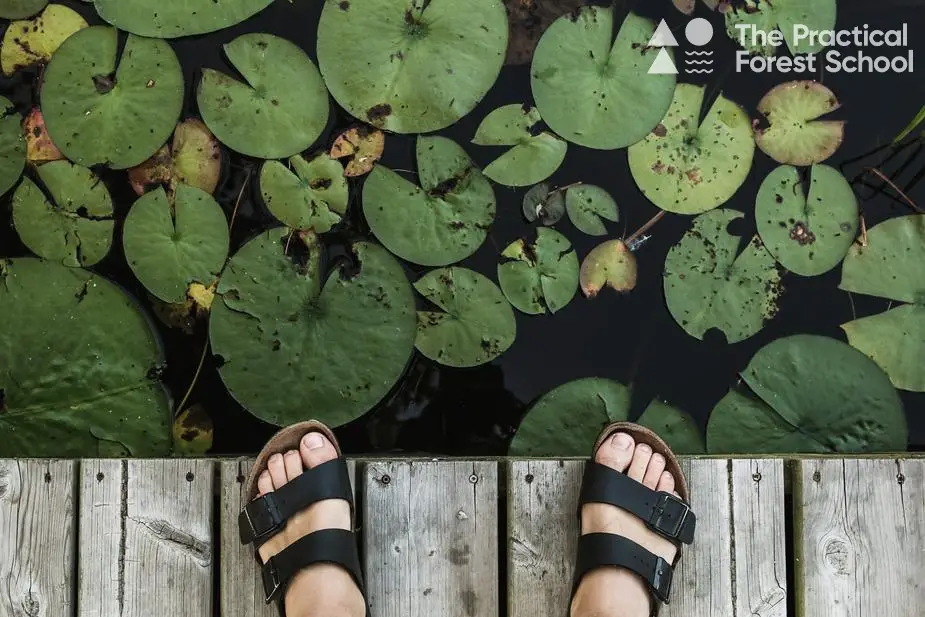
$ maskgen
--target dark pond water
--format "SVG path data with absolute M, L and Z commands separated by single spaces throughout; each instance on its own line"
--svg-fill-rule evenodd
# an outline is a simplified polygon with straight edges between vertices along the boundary
M 760 347 L 777 338 L 798 333 L 813 333 L 845 340 L 838 324 L 884 311 L 888 302 L 839 292 L 840 269 L 810 280 L 788 274 L 778 316 L 755 337 L 731 346 L 715 331 L 702 342 L 690 337 L 674 322 L 663 302 L 661 271 L 667 251 L 690 226 L 690 218 L 668 215 L 651 230 L 652 238 L 638 253 L 640 282 L 632 294 L 603 293 L 592 302 L 578 297 L 556 316 L 531 317 L 517 314 L 517 339 L 512 348 L 493 364 L 466 370 L 442 368 L 416 355 L 399 385 L 376 409 L 337 431 L 348 452 L 408 452 L 464 455 L 501 455 L 529 403 L 555 386 L 580 377 L 603 376 L 633 385 L 635 415 L 656 395 L 692 413 L 703 429 L 713 406 L 737 380 L 737 374 Z M 897 28 L 909 23 L 910 45 L 919 63 L 913 74 L 817 74 L 813 76 L 832 88 L 844 106 L 834 116 L 848 121 L 847 140 L 828 164 L 842 167 L 850 180 L 867 166 L 879 164 L 889 151 L 852 161 L 891 141 L 925 103 L 925 3 L 914 0 L 840 0 L 838 27 Z M 263 13 L 235 27 L 214 34 L 172 41 L 187 76 L 186 115 L 197 115 L 194 88 L 201 66 L 232 72 L 222 57 L 221 45 L 246 32 L 266 31 L 295 41 L 315 60 L 315 36 L 322 0 L 278 0 Z M 633 232 L 658 211 L 637 190 L 629 172 L 626 151 L 601 152 L 570 145 L 566 162 L 549 180 L 558 186 L 580 181 L 601 185 L 617 198 L 623 220 L 611 228 L 615 236 Z M 213 358 L 208 356 L 189 402 L 202 404 L 215 422 L 215 454 L 256 452 L 275 428 L 252 417 L 231 398 L 220 381 Z M 720 89 L 752 114 L 762 95 L 774 85 L 799 77 L 734 71 L 735 45 L 721 34 L 722 21 L 700 7 L 701 15 L 711 19 L 718 34 L 711 45 L 718 63 L 714 75 L 680 79 Z M 273 222 L 263 209 L 253 181 L 260 161 L 229 155 L 217 197 L 228 213 L 249 174 L 233 233 L 233 249 Z M 501 104 L 531 102 L 528 66 L 507 66 L 481 104 L 468 116 L 442 133 L 462 144 L 482 167 L 501 151 L 467 145 L 482 118 Z M 494 278 L 499 251 L 514 239 L 533 233 L 520 214 L 523 191 L 497 186 L 498 218 L 486 243 L 463 264 Z M 182 397 L 195 373 L 205 340 L 204 327 L 189 336 L 159 325 L 169 363 L 165 378 L 175 397 Z M 868 226 L 910 210 L 882 192 L 872 178 L 856 183 Z M 726 206 L 746 213 L 748 222 L 739 232 L 752 236 L 754 200 L 760 181 L 777 165 L 759 152 L 747 182 Z M 118 243 L 108 258 L 95 269 L 120 283 L 150 308 L 144 291 L 130 274 Z M 925 450 L 925 395 L 902 393 L 910 423 L 911 449 Z M 413 137 L 388 136 L 383 163 L 391 168 L 414 169 Z M 0 92 L 27 109 L 35 93 L 35 73 L 0 82 Z M 8 198 L 0 204 L 0 256 L 26 255 L 11 226 Z M 636 2 L 641 13 L 657 19 L 665 16 L 679 38 L 687 19 L 675 11 L 668 0 Z M 883 167 L 904 187 L 925 167 L 925 151 L 902 170 L 901 162 L 919 152 L 912 148 Z M 106 172 L 105 177 L 122 218 L 135 199 L 122 173 Z M 366 232 L 359 209 L 360 184 L 355 182 L 349 225 L 332 243 Z M 566 219 L 558 225 L 583 256 L 601 240 L 577 232 Z M 334 131 L 352 123 L 339 109 L 318 145 L 329 145 Z M 65 1 L 93 23 L 100 23 L 92 10 L 78 1 Z M 906 191 L 912 199 L 925 204 L 925 181 Z M 279 391 L 279 397 L 291 397 L 293 407 L 302 404 L 291 392 Z

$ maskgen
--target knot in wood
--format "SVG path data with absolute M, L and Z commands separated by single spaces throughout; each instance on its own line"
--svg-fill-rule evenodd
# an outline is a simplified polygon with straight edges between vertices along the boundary
M 825 562 L 829 568 L 838 574 L 843 575 L 849 574 L 852 570 L 852 563 L 851 548 L 849 544 L 841 539 L 833 538 L 826 541 L 823 551 Z

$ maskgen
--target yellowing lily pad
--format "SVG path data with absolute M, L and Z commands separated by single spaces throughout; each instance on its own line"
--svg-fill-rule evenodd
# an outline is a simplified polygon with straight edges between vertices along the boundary
M 347 209 L 349 195 L 347 182 L 342 165 L 323 152 L 308 161 L 300 156 L 291 157 L 288 162 L 293 171 L 278 161 L 269 161 L 263 164 L 260 176 L 260 188 L 266 206 L 275 217 L 289 227 L 298 230 L 313 230 L 318 233 L 324 233 L 340 222 Z
M 26 147 L 21 126 L 22 117 L 14 110 L 13 104 L 7 99 L 0 95 L 0 195 L 4 194 L 12 188 L 19 179 L 25 166 L 26 158 Z
M 175 420 L 173 426 L 173 450 L 176 455 L 193 457 L 205 455 L 212 448 L 214 437 L 214 428 L 212 420 L 201 405 L 193 405 L 180 413 Z
M 594 248 L 587 256 L 581 265 L 580 276 L 581 289 L 586 297 L 593 298 L 606 286 L 619 292 L 629 292 L 635 288 L 637 279 L 637 264 L 635 256 L 622 240 L 611 240 L 603 243 Z
M 498 265 L 498 279 L 503 293 L 515 308 L 527 314 L 557 313 L 573 299 L 578 287 L 579 264 L 577 255 L 566 237 L 552 229 L 538 228 L 535 244 L 528 244 L 523 238 L 514 242 L 501 253 L 503 261 Z
M 102 18 L 118 28 L 142 36 L 160 38 L 171 38 L 212 32 L 230 27 L 258 13 L 270 4 L 271 0 L 94 0 L 97 11 Z
M 60 44 L 75 32 L 89 26 L 87 22 L 75 11 L 63 5 L 51 4 L 40 14 L 29 20 L 16 21 L 8 25 L 0 45 L 0 65 L 5 76 L 12 76 L 17 70 L 34 65 L 47 63 Z
M 346 130 L 337 137 L 330 151 L 330 158 L 337 159 L 350 158 L 343 173 L 347 177 L 355 177 L 364 175 L 370 172 L 383 153 L 385 142 L 385 136 L 383 132 L 365 125 L 361 125 Z
M 779 85 L 767 93 L 759 103 L 758 110 L 766 117 L 769 127 L 755 129 L 755 140 L 759 148 L 769 156 L 780 163 L 801 166 L 806 166 L 826 160 L 838 149 L 844 138 L 844 121 L 818 120 L 818 118 L 841 107 L 833 92 L 820 83 L 809 81 L 795 81 Z
M 567 143 L 552 133 L 535 129 L 542 122 L 537 109 L 524 105 L 512 104 L 495 109 L 481 123 L 473 140 L 473 144 L 485 146 L 513 146 L 509 150 L 487 166 L 483 172 L 489 178 L 500 184 L 511 186 L 525 186 L 535 184 L 547 178 L 555 172 L 563 162 L 567 149 Z
M 836 0 L 774 0 L 770 2 L 766 0 L 744 0 L 744 3 L 729 3 L 736 8 L 725 11 L 726 27 L 730 38 L 742 44 L 740 27 L 754 26 L 758 30 L 764 32 L 781 31 L 787 47 L 792 54 L 817 53 L 824 49 L 817 38 L 811 42 L 807 37 L 797 42 L 794 32 L 794 25 L 801 25 L 812 31 L 834 30 L 836 23 Z M 777 53 L 777 47 L 770 45 L 761 45 L 759 41 L 747 36 L 743 47 L 753 54 L 772 56 Z
M 133 189 L 138 195 L 143 195 L 150 187 L 165 184 L 172 193 L 180 183 L 198 188 L 210 194 L 214 193 L 221 175 L 222 162 L 220 145 L 206 125 L 200 120 L 192 118 L 179 123 L 174 132 L 171 147 L 164 146 L 151 157 L 140 165 L 128 170 L 129 179 Z
M 603 221 L 617 222 L 619 218 L 619 212 L 618 207 L 612 196 L 604 189 L 598 186 L 587 184 L 580 185 L 567 189 L 565 203 L 569 218 L 574 226 L 581 231 L 592 236 L 602 236 L 608 233 Z
M 51 139 L 45 127 L 44 119 L 40 109 L 36 106 L 27 116 L 23 122 L 23 133 L 26 144 L 26 158 L 29 163 L 37 166 L 48 162 L 65 159 L 64 156 Z

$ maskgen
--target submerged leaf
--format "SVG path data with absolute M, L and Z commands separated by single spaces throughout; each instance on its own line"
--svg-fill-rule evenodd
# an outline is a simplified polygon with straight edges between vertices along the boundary
M 118 28 L 141 36 L 161 38 L 171 38 L 212 32 L 224 29 L 243 21 L 267 7 L 273 0 L 93 0 L 97 11 L 102 18 Z
M 558 223 L 566 212 L 564 193 L 561 189 L 551 191 L 548 183 L 543 182 L 534 186 L 525 193 L 522 206 L 522 211 L 526 220 L 531 223 L 539 220 L 542 225 L 549 226 Z
M 4 194 L 12 188 L 19 179 L 25 166 L 26 158 L 26 147 L 21 126 L 21 116 L 16 112 L 12 103 L 4 97 L 0 96 L 0 195 Z
M 598 186 L 587 184 L 581 184 L 567 190 L 565 204 L 570 219 L 573 225 L 582 232 L 594 236 L 602 236 L 608 233 L 602 219 L 616 223 L 619 219 L 618 206 L 610 194 L 604 189 Z
M 690 455 L 703 454 L 706 450 L 703 437 L 689 414 L 679 409 L 657 400 L 653 400 L 637 421 L 638 424 L 651 430 L 661 437 L 669 446 L 676 455 Z
M 817 36 L 814 41 L 807 38 L 799 42 L 795 40 L 794 26 L 799 25 L 804 26 L 811 31 L 834 30 L 836 23 L 836 0 L 772 0 L 743 0 L 743 2 L 729 3 L 735 8 L 725 12 L 727 32 L 734 41 L 741 43 L 740 26 L 753 26 L 759 31 L 764 32 L 781 31 L 791 54 L 812 53 L 820 52 L 823 48 Z M 746 35 L 744 48 L 753 54 L 772 56 L 777 53 L 777 48 L 769 44 L 763 46 L 752 40 L 751 36 Z
M 0 64 L 4 75 L 11 76 L 19 69 L 48 62 L 52 55 L 65 40 L 74 33 L 88 26 L 87 22 L 75 11 L 63 5 L 53 4 L 46 7 L 43 12 L 30 20 L 14 22 L 8 25 L 0 45 Z
M 212 420 L 201 405 L 193 405 L 180 413 L 175 420 L 173 426 L 173 451 L 176 455 L 193 457 L 205 455 L 213 447 L 214 429 Z
M 581 265 L 580 278 L 582 291 L 587 298 L 594 298 L 605 286 L 620 292 L 629 292 L 635 288 L 637 279 L 637 264 L 635 256 L 622 240 L 611 240 L 602 243 L 593 249 L 587 256 Z
M 780 163 L 801 166 L 822 162 L 832 156 L 844 139 L 844 121 L 817 120 L 822 116 L 840 108 L 840 104 L 831 90 L 819 83 L 811 81 L 795 81 L 778 85 L 766 94 L 759 103 L 758 110 L 767 119 L 769 127 L 755 129 L 755 140 L 759 148 L 769 156 Z
M 509 245 L 501 255 L 507 259 L 498 265 L 498 279 L 503 293 L 514 307 L 527 314 L 555 313 L 566 306 L 573 299 L 578 287 L 579 264 L 577 255 L 566 237 L 552 229 L 538 228 L 536 242 L 530 245 L 521 239 Z
M 347 177 L 355 177 L 364 175 L 370 172 L 381 157 L 384 150 L 385 136 L 383 132 L 365 125 L 361 125 L 346 130 L 337 137 L 330 151 L 330 158 L 339 159 L 350 157 L 343 175 Z
M 341 221 L 348 204 L 348 187 L 343 168 L 339 162 L 322 153 L 308 161 L 300 156 L 291 157 L 288 161 L 295 173 L 278 161 L 267 161 L 262 167 L 260 177 L 260 187 L 264 202 L 272 214 L 288 227 L 298 230 L 313 230 L 318 233 L 325 233 Z
M 546 179 L 560 167 L 566 155 L 567 143 L 548 131 L 534 131 L 541 122 L 540 116 L 535 108 L 524 105 L 510 104 L 494 110 L 482 121 L 473 140 L 473 144 L 487 146 L 512 146 L 512 148 L 488 165 L 484 171 L 485 175 L 499 184 L 510 186 L 527 186 Z
M 33 165 L 38 166 L 48 162 L 62 160 L 64 156 L 51 139 L 45 127 L 44 119 L 40 109 L 36 107 L 28 114 L 23 123 L 23 133 L 26 144 L 26 157 L 28 162 Z

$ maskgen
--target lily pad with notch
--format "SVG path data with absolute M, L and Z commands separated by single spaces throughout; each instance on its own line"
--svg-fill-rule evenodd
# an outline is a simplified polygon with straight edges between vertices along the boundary
M 550 226 L 559 222 L 566 213 L 565 194 L 562 188 L 551 190 L 549 183 L 543 182 L 532 187 L 525 193 L 522 205 L 522 211 L 525 219 L 530 223 L 538 221 L 543 225 Z
M 558 232 L 548 228 L 538 228 L 536 240 L 532 245 L 521 238 L 509 245 L 501 254 L 502 261 L 498 266 L 498 278 L 502 292 L 516 309 L 531 315 L 555 313 L 565 307 L 573 298 L 578 288 L 579 264 L 577 255 L 567 238 Z
M 324 153 L 320 153 L 310 160 L 297 155 L 287 160 L 292 170 L 278 161 L 267 161 L 262 167 L 260 177 L 260 189 L 265 204 L 272 214 L 285 225 L 296 230 L 313 230 L 318 233 L 325 233 L 340 222 L 347 210 L 349 194 L 348 186 L 342 165 Z
M 580 280 L 581 288 L 585 296 L 594 299 L 603 288 L 608 287 L 618 292 L 629 292 L 635 288 L 637 280 L 637 262 L 635 256 L 622 239 L 606 241 L 598 245 L 587 255 L 582 263 L 580 271 Z
M 674 453 L 680 455 L 694 455 L 706 453 L 706 446 L 698 428 L 692 417 L 686 412 L 658 400 L 653 400 L 637 421 L 638 424 L 650 429 L 661 437 L 671 448 Z
M 0 195 L 4 194 L 14 186 L 21 176 L 26 162 L 26 146 L 21 125 L 22 117 L 16 112 L 12 102 L 0 95 Z
M 822 116 L 840 108 L 840 104 L 832 91 L 822 84 L 812 81 L 794 81 L 778 85 L 767 93 L 759 103 L 758 110 L 766 119 L 768 126 L 755 128 L 755 141 L 760 149 L 777 162 L 799 166 L 806 166 L 821 162 L 831 157 L 843 142 L 845 126 L 844 121 L 818 120 Z
M 256 14 L 271 4 L 271 0 L 93 0 L 97 11 L 101 18 L 120 29 L 142 36 L 158 38 L 174 38 L 184 36 L 209 33 L 233 26 Z
M 7 77 L 11 76 L 17 71 L 27 67 L 46 64 L 64 40 L 79 30 L 89 26 L 79 13 L 66 6 L 58 4 L 50 4 L 38 15 L 28 20 L 15 21 L 7 26 L 0 48 L 0 66 Z
M 509 104 L 493 110 L 478 127 L 473 143 L 482 146 L 512 146 L 509 150 L 487 166 L 483 172 L 491 180 L 507 186 L 527 186 L 543 181 L 555 172 L 564 161 L 568 143 L 550 132 L 540 129 L 542 121 L 536 108 L 527 105 Z
M 797 41 L 795 37 L 794 26 L 801 25 L 813 31 L 835 30 L 837 11 L 836 0 L 758 0 L 745 0 L 738 3 L 732 3 L 729 9 L 725 11 L 726 28 L 730 38 L 741 45 L 742 40 L 737 26 L 753 27 L 758 31 L 765 33 L 780 30 L 788 48 L 792 54 L 817 53 L 824 49 L 818 39 Z M 777 53 L 777 47 L 746 35 L 746 45 L 742 46 L 751 53 L 772 56 Z
M 567 189 L 565 203 L 569 218 L 575 227 L 586 234 L 594 236 L 602 236 L 608 234 L 607 229 L 603 221 L 619 222 L 619 209 L 613 197 L 604 189 L 598 186 L 583 183 Z
M 144 194 L 150 187 L 165 184 L 171 192 L 181 183 L 198 188 L 210 194 L 214 193 L 220 179 L 222 166 L 221 148 L 217 140 L 205 124 L 199 119 L 191 118 L 177 124 L 170 147 L 165 145 L 150 158 L 138 166 L 128 170 L 129 179 L 133 189 L 139 196 Z

